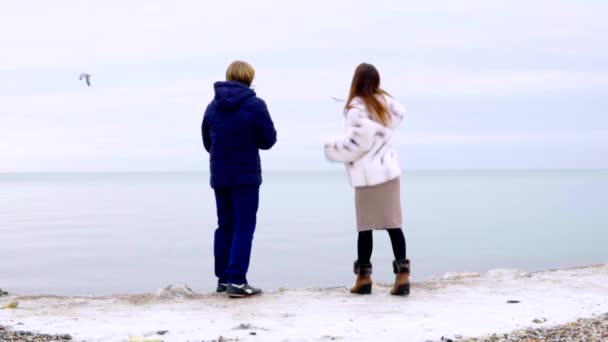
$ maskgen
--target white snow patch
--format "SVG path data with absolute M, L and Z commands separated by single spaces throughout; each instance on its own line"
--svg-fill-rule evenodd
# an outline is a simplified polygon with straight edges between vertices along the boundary
M 197 294 L 187 285 L 170 285 L 166 287 L 157 291 L 157 295 L 159 298 L 166 299 L 191 298 L 196 298 Z
M 442 278 L 442 279 L 447 280 L 454 280 L 467 278 L 471 278 L 480 277 L 481 275 L 480 273 L 472 272 L 447 272 Z

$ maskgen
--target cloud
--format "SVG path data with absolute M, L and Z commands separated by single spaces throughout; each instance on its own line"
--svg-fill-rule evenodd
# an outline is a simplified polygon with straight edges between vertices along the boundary
M 409 96 L 513 96 L 546 94 L 570 90 L 577 90 L 581 91 L 603 89 L 608 88 L 608 72 L 589 72 L 550 70 L 522 71 L 468 72 L 450 70 L 430 69 L 425 70 L 417 69 L 399 73 L 395 72 L 391 73 L 392 77 L 386 83 L 398 87 L 400 82 L 404 85 L 401 91 Z
M 372 7 L 368 1 L 330 1 L 312 0 L 305 3 L 267 0 L 218 2 L 182 1 L 171 2 L 134 0 L 128 1 L 91 1 L 61 0 L 53 1 L 15 1 L 0 10 L 0 31 L 12 33 L 0 36 L 4 52 L 0 57 L 0 66 L 96 65 L 100 64 L 173 60 L 179 56 L 243 56 L 251 58 L 257 55 L 292 49 L 318 49 L 359 45 L 386 50 L 397 44 L 404 48 L 454 48 L 491 46 L 495 43 L 562 39 L 566 36 L 580 38 L 582 34 L 599 31 L 595 24 L 602 19 L 598 6 L 573 5 L 569 2 L 543 1 L 532 3 L 521 1 L 424 1 L 375 1 Z M 556 24 L 566 20 L 578 24 L 565 26 L 543 25 L 539 20 Z
M 474 133 L 463 134 L 428 132 L 416 132 L 398 135 L 395 140 L 395 143 L 401 145 L 525 145 L 570 144 L 608 144 L 608 130 L 593 130 L 595 131 L 573 132 L 549 132 L 545 131 L 537 132 L 488 133 L 484 134 Z

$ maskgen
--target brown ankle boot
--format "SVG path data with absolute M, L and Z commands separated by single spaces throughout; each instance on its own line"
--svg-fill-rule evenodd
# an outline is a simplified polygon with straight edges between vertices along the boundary
M 371 294 L 372 288 L 372 280 L 371 275 L 372 271 L 372 267 L 371 263 L 363 264 L 356 261 L 354 264 L 354 272 L 357 276 L 356 281 L 354 285 L 350 290 L 351 293 L 358 294 Z
M 410 261 L 407 259 L 403 259 L 401 260 L 395 260 L 393 263 L 394 272 L 396 275 L 395 283 L 391 291 L 391 295 L 398 295 L 405 296 L 409 295 L 410 291 L 410 283 L 409 279 L 410 269 Z

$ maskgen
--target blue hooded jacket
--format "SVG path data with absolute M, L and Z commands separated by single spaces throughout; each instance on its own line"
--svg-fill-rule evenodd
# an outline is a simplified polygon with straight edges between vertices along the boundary
M 215 97 L 208 106 L 205 112 L 202 127 L 202 135 L 204 147 L 210 153 L 211 187 L 220 187 L 246 185 L 261 185 L 262 181 L 259 149 L 268 150 L 276 143 L 277 135 L 274 125 L 264 101 L 256 96 L 255 92 L 247 86 L 238 82 L 227 81 L 214 83 Z

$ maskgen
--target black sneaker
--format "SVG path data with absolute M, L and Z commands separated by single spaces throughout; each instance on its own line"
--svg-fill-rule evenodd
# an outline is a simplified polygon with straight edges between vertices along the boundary
M 248 284 L 240 284 L 242 285 L 234 284 L 229 284 L 227 291 L 228 296 L 232 298 L 239 298 L 255 296 L 262 294 L 262 290 L 257 288 L 252 287 Z
M 223 283 L 218 283 L 216 290 L 216 293 L 223 293 L 227 291 L 228 285 L 229 284 Z

